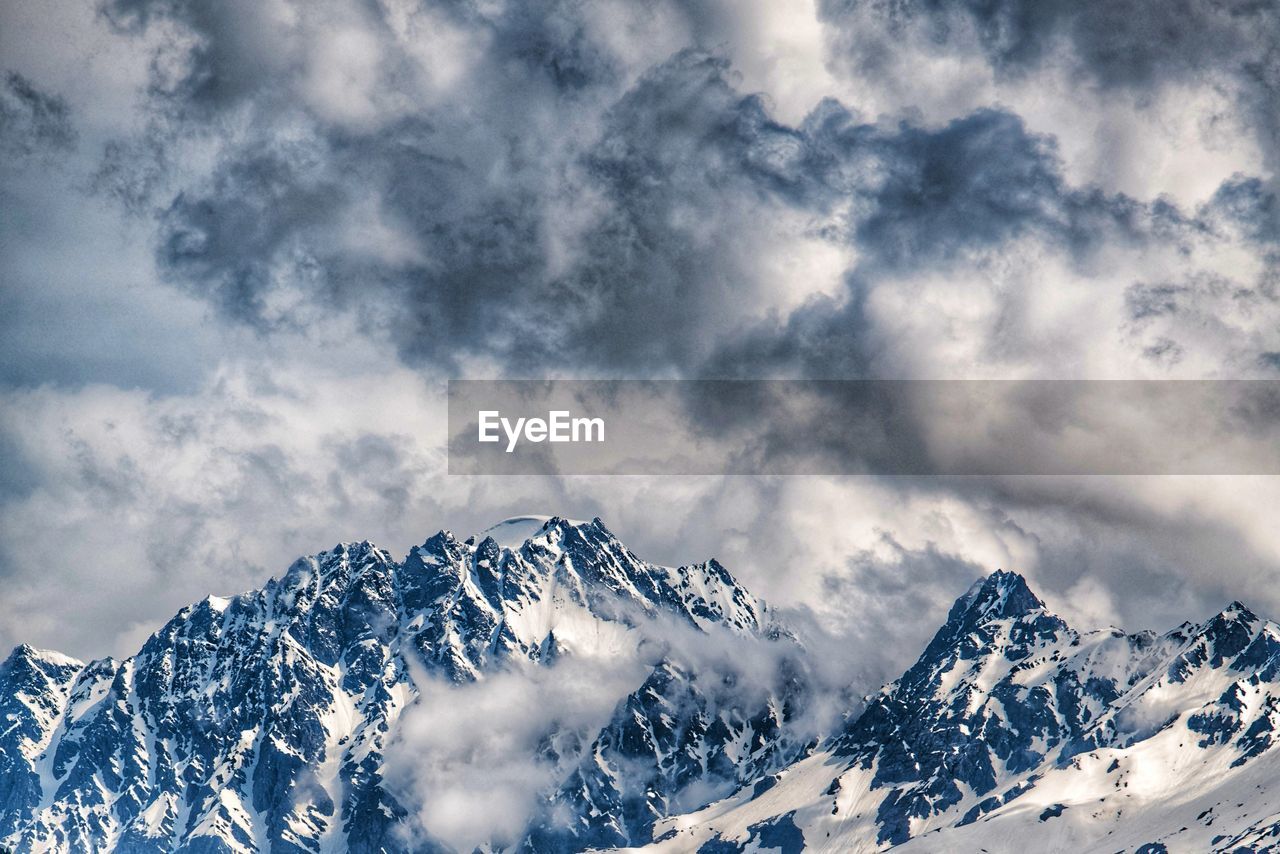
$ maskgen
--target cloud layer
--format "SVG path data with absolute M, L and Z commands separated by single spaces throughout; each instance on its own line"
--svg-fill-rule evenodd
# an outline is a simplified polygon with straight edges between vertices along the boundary
M 1280 369 L 1280 211 L 1275 173 L 1280 143 L 1280 23 L 1263 5 L 1244 2 L 851 2 L 598 4 L 109 0 L 95 10 L 71 1 L 4 10 L 0 28 L 0 357 L 0 573 L 9 592 L 0 608 L 0 643 L 36 642 L 84 655 L 125 652 L 183 601 L 256 585 L 299 553 L 366 536 L 400 552 L 441 526 L 474 531 L 514 512 L 600 516 L 646 558 L 682 563 L 716 554 L 764 595 L 843 627 L 871 682 L 908 660 L 919 640 L 902 614 L 940 608 L 982 570 L 1016 568 L 1088 621 L 1162 626 L 1241 597 L 1280 614 L 1268 578 L 1280 564 L 1265 512 L 1277 489 L 1270 478 L 713 479 L 461 479 L 443 474 L 444 377 L 1149 378 L 1276 377 Z

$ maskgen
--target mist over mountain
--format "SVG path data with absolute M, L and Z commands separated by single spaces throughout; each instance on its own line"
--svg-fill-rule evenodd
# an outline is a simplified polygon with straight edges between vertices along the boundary
M 725 795 L 799 757 L 815 732 L 805 717 L 808 688 L 802 647 L 718 562 L 665 569 L 639 560 L 599 522 L 517 519 L 464 541 L 442 530 L 399 561 L 370 543 L 343 544 L 298 562 L 262 589 L 229 598 L 210 597 L 182 610 L 127 660 L 78 661 L 23 646 L 11 653 L 0 675 L 8 725 L 0 742 L 5 792 L 1 832 L 16 849 L 155 851 L 465 850 L 490 844 L 538 851 L 643 844 L 656 820 Z
M 962 595 L 920 658 L 897 680 L 861 700 L 832 682 L 816 648 L 714 560 L 671 569 L 638 558 L 599 522 L 518 516 L 466 540 L 441 530 L 399 561 L 368 542 L 345 544 L 300 560 L 261 589 L 226 598 L 211 596 L 180 611 L 130 658 L 89 662 L 21 645 L 0 666 L 0 840 L 16 851 L 498 851 L 553 852 L 652 846 L 671 851 L 927 850 L 1271 850 L 1280 834 L 1273 745 L 1280 718 L 1280 628 L 1236 602 L 1209 620 L 1167 632 L 1077 631 L 1049 610 L 1017 573 L 996 571 Z

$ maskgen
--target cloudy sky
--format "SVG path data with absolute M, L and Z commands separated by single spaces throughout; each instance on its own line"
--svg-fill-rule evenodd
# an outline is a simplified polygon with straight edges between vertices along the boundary
M 601 518 L 643 557 L 679 563 L 717 556 L 771 602 L 817 612 L 878 675 L 899 669 L 974 576 L 999 567 L 1021 570 L 1057 610 L 1084 626 L 1162 627 L 1207 616 L 1233 597 L 1280 616 L 1277 477 L 765 478 L 761 477 L 467 478 L 444 474 L 446 378 L 1280 378 L 1280 16 L 1256 0 L 798 0 L 759 2 L 417 2 L 413 0 L 15 0 L 0 8 L 0 647 L 26 641 L 86 657 L 127 653 L 186 601 L 261 585 L 299 554 L 366 537 L 400 554 L 441 527 L 469 533 L 518 512 Z

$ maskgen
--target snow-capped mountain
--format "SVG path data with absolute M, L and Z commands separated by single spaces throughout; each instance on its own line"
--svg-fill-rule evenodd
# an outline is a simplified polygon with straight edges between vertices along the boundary
M 771 778 L 766 792 L 757 784 L 700 811 L 658 823 L 659 849 L 715 852 L 753 850 L 1058 852 L 1280 851 L 1280 752 L 1272 750 L 1280 719 L 1280 627 L 1235 603 L 1201 625 L 1185 624 L 1164 635 L 1113 630 L 1079 633 L 1049 611 L 1017 574 L 997 571 L 960 598 L 920 658 L 903 676 L 868 699 L 867 708 L 814 752 Z
M 1280 718 L 1280 628 L 1234 603 L 1212 619 L 1165 633 L 1079 632 L 1051 612 L 1016 573 L 996 571 L 961 596 L 917 663 L 842 719 L 817 730 L 820 685 L 795 634 L 715 561 L 675 569 L 639 560 L 600 523 L 520 516 L 464 541 L 440 531 L 399 561 L 368 543 L 345 544 L 298 562 L 260 590 L 185 607 L 128 659 L 83 662 L 22 646 L 0 666 L 0 846 L 22 851 L 575 851 L 624 848 L 682 852 L 801 851 L 1280 851 L 1279 752 L 1273 749 Z M 543 691 L 502 725 L 528 737 L 505 740 L 477 801 L 460 801 L 440 752 L 458 751 L 461 767 L 479 763 L 467 731 L 494 725 L 475 690 L 528 679 Z M 422 783 L 425 767 L 444 768 L 445 777 Z M 455 705 L 456 715 L 432 718 L 430 709 Z M 507 775 L 528 798 L 512 799 Z
M 397 751 L 397 723 L 417 697 L 522 668 L 551 668 L 567 655 L 639 669 L 610 719 L 594 730 L 547 732 L 540 752 L 553 782 L 529 817 L 527 837 L 499 841 L 532 850 L 578 850 L 587 844 L 624 845 L 649 841 L 652 824 L 676 806 L 699 806 L 789 762 L 800 752 L 784 731 L 803 690 L 794 672 L 780 673 L 776 690 L 733 691 L 731 674 L 686 657 L 671 636 L 710 637 L 711 632 L 800 651 L 793 639 L 771 623 L 765 608 L 714 561 L 674 569 L 639 560 L 599 522 L 523 518 L 499 525 L 477 541 L 439 532 L 399 562 L 367 542 L 343 545 L 298 562 L 262 589 L 227 599 L 210 597 L 179 612 L 131 658 L 84 663 L 20 646 L 0 668 L 0 841 L 18 850 L 215 851 L 431 850 L 447 846 L 414 821 L 414 805 L 384 780 L 389 751 Z

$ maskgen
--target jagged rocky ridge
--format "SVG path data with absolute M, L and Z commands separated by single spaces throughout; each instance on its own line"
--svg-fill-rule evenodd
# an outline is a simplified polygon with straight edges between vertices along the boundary
M 525 838 L 504 841 L 509 848 L 554 851 L 644 843 L 673 805 L 696 806 L 786 764 L 801 750 L 786 731 L 805 694 L 801 669 L 780 668 L 777 690 L 755 695 L 749 707 L 726 684 L 728 674 L 695 672 L 677 649 L 651 644 L 646 625 L 664 621 L 694 635 L 713 631 L 782 645 L 798 661 L 799 647 L 718 562 L 669 569 L 640 561 L 598 521 L 579 523 L 555 518 L 531 523 L 528 538 L 505 547 L 492 537 L 464 541 L 440 532 L 399 562 L 367 542 L 343 545 L 298 562 L 263 589 L 227 599 L 210 597 L 180 612 L 127 661 L 104 660 L 85 665 L 60 655 L 19 647 L 0 668 L 0 841 L 19 850 L 212 851 L 443 850 L 383 780 L 387 751 L 396 749 L 396 721 L 421 692 L 449 689 L 516 666 L 554 667 L 560 656 L 620 656 L 644 641 L 650 668 L 599 732 L 548 733 L 547 761 L 555 765 L 561 783 L 547 791 Z M 706 793 L 690 804 L 688 792 Z
M 215 851 L 430 851 L 448 848 L 416 820 L 416 805 L 386 777 L 388 761 L 402 748 L 397 727 L 421 695 L 484 681 L 513 668 L 556 668 L 567 658 L 642 653 L 643 669 L 601 727 L 547 734 L 537 757 L 553 772 L 523 832 L 489 846 L 514 851 L 572 851 L 637 846 L 680 852 L 800 851 L 1267 851 L 1280 850 L 1280 753 L 1273 749 L 1280 718 L 1280 628 L 1236 602 L 1209 620 L 1165 633 L 1078 632 L 1049 610 L 1016 573 L 995 572 L 962 595 L 918 661 L 819 741 L 800 722 L 814 699 L 804 649 L 775 617 L 714 561 L 673 570 L 640 561 L 600 524 L 550 519 L 476 542 L 438 533 L 400 562 L 365 542 L 298 561 L 279 581 L 232 599 L 209 598 L 179 613 L 130 659 L 89 663 L 19 646 L 0 667 L 0 843 L 18 850 Z M 730 637 L 748 657 L 767 647 L 775 652 L 768 682 L 743 691 L 734 670 L 660 638 L 683 633 L 695 638 Z
M 1187 623 L 1163 635 L 1112 630 L 1079 633 L 1051 612 L 1016 573 L 995 572 L 959 599 L 921 657 L 898 679 L 868 699 L 866 708 L 810 755 L 770 778 L 768 793 L 754 786 L 698 812 L 659 823 L 660 848 L 713 852 L 780 849 L 1027 852 L 1032 851 L 1139 852 L 1280 851 L 1280 753 L 1274 749 L 1280 718 L 1280 625 L 1259 618 L 1237 601 L 1201 625 Z

